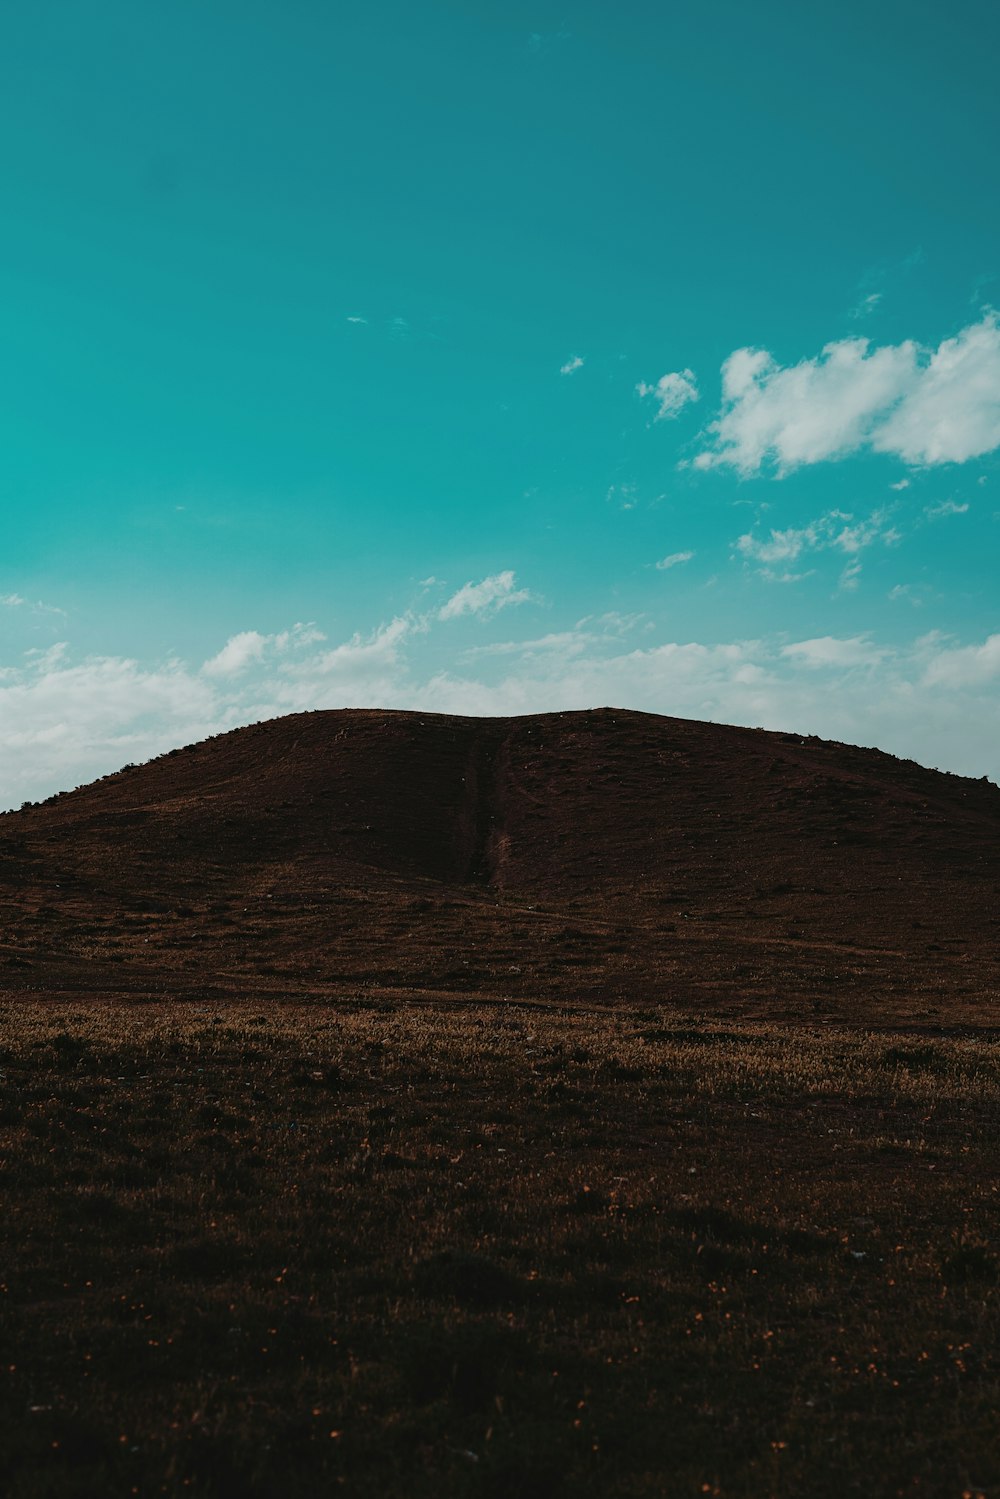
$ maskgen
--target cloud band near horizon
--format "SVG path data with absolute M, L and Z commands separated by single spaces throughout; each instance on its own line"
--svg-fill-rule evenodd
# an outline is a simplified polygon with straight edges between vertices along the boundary
M 435 624 L 425 616 L 402 616 L 330 647 L 316 627 L 298 626 L 274 636 L 242 631 L 200 667 L 173 658 L 153 665 L 118 656 L 77 659 L 58 646 L 0 674 L 0 752 L 4 768 L 0 805 L 15 806 L 225 730 L 299 710 L 345 707 L 382 707 L 486 716 L 582 709 L 606 704 L 671 715 L 807 733 L 880 748 L 963 774 L 1000 776 L 1000 633 L 966 644 L 931 631 L 900 648 L 861 635 L 790 641 L 777 637 L 716 643 L 666 641 L 637 648 L 629 644 L 630 620 L 584 621 L 575 629 L 468 655 L 476 670 L 421 671 L 411 648 Z

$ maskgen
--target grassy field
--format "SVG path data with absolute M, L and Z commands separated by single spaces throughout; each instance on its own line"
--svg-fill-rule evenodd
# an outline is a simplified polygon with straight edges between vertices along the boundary
M 0 1154 L 2 1158 L 0 1436 L 9 1499 L 165 1494 L 423 1496 L 954 1496 L 1000 1496 L 1000 1245 L 1000 1042 L 991 1036 L 882 1033 L 700 1021 L 660 1010 L 571 1013 L 523 1007 L 246 1007 L 18 1005 L 0 1012 Z

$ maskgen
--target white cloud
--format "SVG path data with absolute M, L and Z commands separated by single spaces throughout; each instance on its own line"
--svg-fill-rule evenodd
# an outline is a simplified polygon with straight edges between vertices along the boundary
M 361 316 L 353 316 L 347 316 L 346 321 L 351 324 L 360 325 L 366 325 L 369 320 Z
M 44 614 L 57 615 L 66 619 L 66 611 L 60 607 L 47 604 L 41 600 L 31 601 L 18 593 L 14 592 L 6 595 L 0 595 L 0 606 L 10 608 L 26 608 L 35 614 Z
M 766 538 L 745 532 L 733 543 L 734 549 L 746 560 L 760 565 L 761 572 L 772 581 L 797 581 L 801 575 L 775 575 L 771 569 L 775 563 L 794 563 L 805 554 L 830 550 L 840 551 L 856 560 L 845 566 L 841 581 L 841 588 L 854 588 L 860 567 L 856 555 L 877 542 L 890 546 L 901 538 L 895 527 L 886 526 L 886 513 L 880 510 L 861 520 L 856 520 L 850 512 L 833 510 L 800 528 L 772 529 Z
M 273 635 L 244 631 L 270 643 L 234 675 L 212 675 L 178 660 L 149 664 L 115 656 L 75 660 L 66 645 L 33 653 L 17 667 L 0 668 L 0 759 L 4 765 L 3 798 L 8 805 L 70 787 L 130 762 L 244 723 L 306 708 L 378 706 L 484 714 L 555 711 L 612 703 L 659 713 L 799 731 L 886 749 L 968 774 L 1000 776 L 1000 633 L 978 644 L 951 640 L 932 633 L 905 647 L 881 643 L 866 635 L 711 642 L 655 640 L 628 649 L 614 620 L 550 634 L 467 655 L 463 669 L 420 671 L 418 647 L 434 618 L 401 616 L 328 648 L 292 629 Z
M 291 629 L 272 635 L 265 635 L 253 630 L 243 631 L 229 638 L 224 647 L 213 657 L 204 663 L 202 670 L 208 677 L 227 678 L 239 675 L 270 652 L 281 654 L 290 648 L 302 648 L 325 640 L 324 634 L 311 624 L 296 623 Z
M 579 356 L 573 356 L 565 363 L 560 368 L 560 375 L 569 375 L 583 367 L 585 360 Z
M 532 596 L 527 589 L 515 589 L 515 573 L 511 570 L 505 570 L 495 575 L 489 576 L 477 584 L 470 582 L 462 586 L 438 611 L 437 617 L 441 620 L 448 620 L 467 614 L 492 614 L 503 608 L 529 601 Z
M 352 682 L 368 677 L 373 671 L 384 672 L 396 666 L 400 659 L 403 644 L 408 637 L 423 630 L 423 624 L 407 616 L 398 616 L 365 636 L 357 632 L 347 642 L 284 667 L 287 677 L 297 679 Z
M 818 356 L 783 367 L 767 351 L 744 348 L 734 351 L 722 366 L 722 411 L 707 429 L 711 444 L 694 459 L 695 468 L 733 467 L 746 476 L 772 465 L 779 477 L 802 465 L 841 459 L 865 449 L 891 454 L 914 466 L 967 461 L 1000 447 L 1000 317 L 988 309 L 980 320 L 930 351 L 913 341 L 873 348 L 868 338 L 852 337 L 827 344 Z
M 840 575 L 837 588 L 842 592 L 852 592 L 857 590 L 859 586 L 859 578 L 862 571 L 862 563 L 856 559 L 845 565 Z
M 929 520 L 968 513 L 970 507 L 968 502 L 959 504 L 949 499 L 937 504 L 925 507 L 923 514 Z
M 564 656 L 576 656 L 601 637 L 597 634 L 577 629 L 566 631 L 554 632 L 542 637 L 520 641 L 504 641 L 472 647 L 462 653 L 462 660 L 470 661 L 481 657 L 500 656 L 518 656 L 529 659 L 544 653 L 557 652 Z
M 858 667 L 872 667 L 881 663 L 887 654 L 885 650 L 874 647 L 867 635 L 844 638 L 825 636 L 793 643 L 782 647 L 780 653 L 782 657 L 792 659 L 812 669 L 846 669 Z
M 877 450 L 897 454 L 910 464 L 927 464 L 967 461 L 1000 447 L 1000 318 L 991 310 L 977 323 L 941 343 L 883 426 L 874 433 L 873 445 Z
M 894 585 L 887 593 L 887 598 L 893 602 L 906 601 L 916 608 L 923 607 L 926 598 L 920 595 L 927 593 L 926 584 L 921 588 L 908 583 Z
M 637 485 L 630 483 L 625 483 L 618 485 L 610 485 L 605 498 L 608 502 L 618 504 L 622 510 L 630 510 L 635 509 L 638 503 L 637 492 Z
M 689 562 L 695 556 L 694 552 L 689 550 L 670 554 L 659 561 L 655 565 L 658 570 L 665 570 Z
M 857 320 L 865 317 L 872 313 L 883 298 L 883 292 L 873 292 L 861 298 L 851 312 L 851 317 Z
M 903 491 L 911 487 L 911 479 L 904 478 L 890 484 L 889 488 L 894 491 Z
M 203 670 L 207 675 L 223 677 L 235 675 L 263 656 L 267 643 L 267 637 L 253 630 L 242 632 L 231 637 L 217 655 L 204 663 Z
M 924 685 L 958 689 L 981 686 L 1000 678 L 1000 634 L 993 634 L 981 646 L 949 647 L 938 650 L 928 662 L 923 677 Z
M 652 385 L 641 381 L 635 388 L 641 398 L 654 397 L 658 404 L 655 420 L 671 419 L 677 416 L 686 405 L 699 400 L 699 393 L 693 372 L 689 368 L 679 372 L 670 372 L 663 375 Z

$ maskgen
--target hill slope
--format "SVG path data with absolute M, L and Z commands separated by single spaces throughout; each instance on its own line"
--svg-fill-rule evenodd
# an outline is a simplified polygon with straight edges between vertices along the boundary
M 996 888 L 1000 865 L 1000 790 L 867 750 L 787 735 L 606 709 L 492 720 L 355 710 L 295 715 L 227 734 L 0 819 L 0 993 L 191 996 L 250 994 L 302 997 L 377 991 L 596 1001 L 673 1000 L 792 1013 L 970 1012 L 985 1020 L 998 993 Z

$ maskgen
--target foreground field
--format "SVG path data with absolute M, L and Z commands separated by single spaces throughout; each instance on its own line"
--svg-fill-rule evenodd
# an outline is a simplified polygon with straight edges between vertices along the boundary
M 1000 1492 L 997 1224 L 1000 1211 L 1000 1043 L 990 1035 L 893 1034 L 688 1020 L 662 1011 L 571 1012 L 495 1006 L 290 1008 L 68 1007 L 18 1003 L 0 1014 L 2 1178 L 0 1437 L 10 1499 L 129 1494 L 434 1496 L 991 1496 Z

